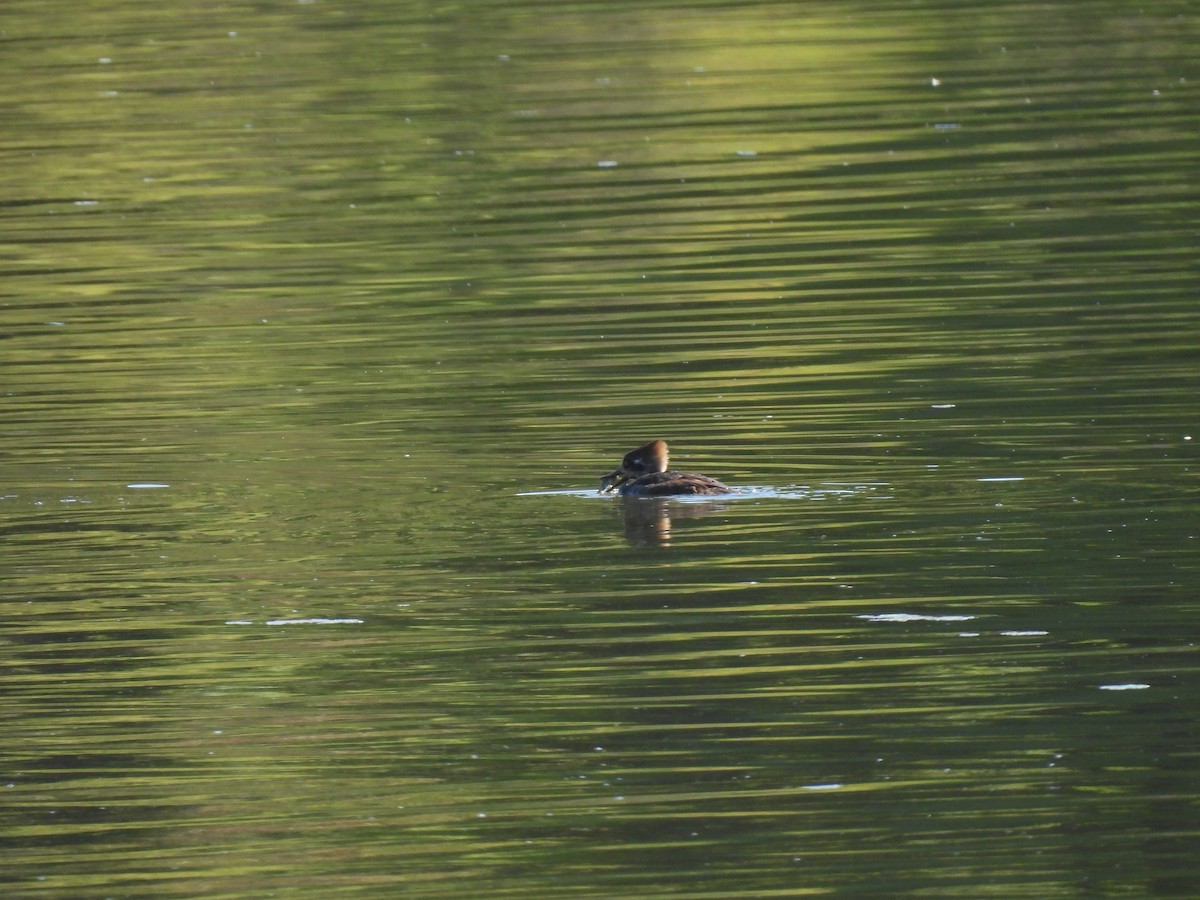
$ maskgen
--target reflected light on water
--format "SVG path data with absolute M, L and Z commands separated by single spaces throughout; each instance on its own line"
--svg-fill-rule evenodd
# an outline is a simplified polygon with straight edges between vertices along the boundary
M 1200 566 L 1195 440 L 1200 310 L 1196 302 L 1195 21 L 1180 4 L 887 3 L 271 4 L 192 5 L 45 0 L 5 8 L 5 264 L 0 281 L 4 422 L 0 523 L 5 621 L 4 884 L 11 896 L 767 897 L 800 895 L 965 897 L 1192 896 L 1198 872 L 1194 621 Z M 648 501 L 595 494 L 615 451 L 669 435 L 681 468 L 737 485 L 733 495 Z

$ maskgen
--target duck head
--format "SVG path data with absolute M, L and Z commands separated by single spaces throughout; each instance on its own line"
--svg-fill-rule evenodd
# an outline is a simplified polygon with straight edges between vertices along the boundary
M 662 440 L 655 440 L 627 453 L 624 457 L 619 467 L 601 478 L 600 493 L 612 492 L 628 481 L 646 474 L 665 472 L 668 466 L 669 453 L 667 443 Z

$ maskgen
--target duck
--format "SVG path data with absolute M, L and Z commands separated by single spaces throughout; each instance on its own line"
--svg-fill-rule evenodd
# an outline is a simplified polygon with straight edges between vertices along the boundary
M 617 493 L 623 496 L 640 497 L 653 497 L 695 495 L 717 495 L 733 493 L 734 489 L 713 478 L 698 474 L 668 470 L 669 451 L 667 443 L 661 439 L 652 441 L 627 453 L 618 468 L 602 477 L 598 493 Z

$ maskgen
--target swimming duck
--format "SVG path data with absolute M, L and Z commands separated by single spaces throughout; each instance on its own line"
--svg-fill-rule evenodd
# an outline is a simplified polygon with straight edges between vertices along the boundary
M 672 471 L 668 470 L 668 444 L 662 440 L 655 440 L 626 454 L 619 467 L 601 478 L 600 493 L 618 493 L 623 496 L 650 497 L 681 495 L 715 495 L 732 493 L 733 489 L 717 480 L 700 474 Z

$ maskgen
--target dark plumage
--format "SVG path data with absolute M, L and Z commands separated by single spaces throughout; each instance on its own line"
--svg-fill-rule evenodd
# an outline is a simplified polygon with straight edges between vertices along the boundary
M 667 469 L 669 454 L 668 447 L 665 441 L 655 440 L 626 454 L 618 468 L 602 477 L 599 493 L 615 492 L 624 496 L 647 497 L 685 495 L 715 495 L 732 493 L 733 489 L 715 479 L 699 474 L 671 471 Z

